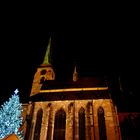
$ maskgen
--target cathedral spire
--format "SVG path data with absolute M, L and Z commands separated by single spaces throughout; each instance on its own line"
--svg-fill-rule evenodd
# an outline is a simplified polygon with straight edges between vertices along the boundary
M 50 50 L 51 44 L 51 37 L 50 37 L 47 48 L 46 53 L 44 58 L 43 63 L 44 64 L 46 65 L 51 64 L 51 54 Z
M 78 75 L 76 66 L 75 64 L 73 75 L 73 80 L 74 82 L 78 80 Z

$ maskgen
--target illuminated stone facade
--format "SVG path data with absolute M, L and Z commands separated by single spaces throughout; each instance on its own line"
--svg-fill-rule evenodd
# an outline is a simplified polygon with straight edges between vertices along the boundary
M 43 111 L 41 128 L 40 133 L 40 140 L 46 140 L 49 135 L 52 140 L 53 140 L 55 117 L 56 112 L 62 109 L 65 111 L 66 115 L 66 119 L 65 138 L 67 140 L 71 140 L 76 139 L 74 140 L 79 140 L 79 116 L 78 118 L 79 111 L 82 107 L 85 111 L 85 139 L 87 140 L 91 139 L 92 140 L 99 140 L 99 136 L 98 117 L 98 108 L 101 107 L 104 109 L 105 115 L 104 114 L 105 119 L 106 131 L 107 140 L 119 140 L 120 138 L 119 130 L 118 119 L 117 113 L 110 99 L 98 99 L 96 100 L 79 100 L 59 101 L 41 102 L 37 102 L 33 103 L 31 107 L 34 106 L 34 109 L 33 116 L 31 124 L 32 124 L 32 128 L 30 131 L 30 135 L 29 139 L 34 140 L 35 132 L 35 128 L 37 121 L 37 114 L 40 109 L 44 110 Z M 50 123 L 51 127 L 51 131 L 52 132 L 48 131 L 48 123 Z M 47 132 L 51 132 L 48 135 Z
M 76 75 L 71 82 L 63 82 L 62 84 L 55 80 L 55 74 L 52 65 L 48 64 L 42 64 L 37 70 L 34 77 L 30 97 L 30 101 L 28 105 L 24 105 L 25 110 L 24 115 L 25 120 L 24 127 L 25 140 L 58 140 L 56 139 L 66 140 L 121 140 L 119 123 L 118 120 L 117 110 L 112 101 L 108 88 L 106 84 L 101 82 L 94 82 L 98 79 L 89 80 L 86 78 L 85 82 L 80 80 Z

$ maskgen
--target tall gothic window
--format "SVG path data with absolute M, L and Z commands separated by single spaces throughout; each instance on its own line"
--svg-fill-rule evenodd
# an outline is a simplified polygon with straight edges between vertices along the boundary
M 55 119 L 54 131 L 54 135 L 53 140 L 65 140 L 65 134 L 66 120 L 66 114 L 64 110 L 62 109 L 60 109 L 60 110 L 56 112 Z
M 98 110 L 98 122 L 99 130 L 99 134 L 100 140 L 107 140 L 106 135 L 106 129 L 105 122 L 104 113 L 104 109 L 101 107 L 99 107 Z
M 28 140 L 29 138 L 31 128 L 32 124 L 31 123 L 31 119 L 30 115 L 26 115 L 26 123 L 27 121 L 26 126 L 26 131 L 25 135 L 24 140 Z
M 42 120 L 43 110 L 41 109 L 39 109 L 37 113 L 37 117 L 36 122 L 34 136 L 34 140 L 40 140 L 40 136 L 41 128 Z
M 84 108 L 81 108 L 79 111 L 79 140 L 85 140 L 85 112 Z

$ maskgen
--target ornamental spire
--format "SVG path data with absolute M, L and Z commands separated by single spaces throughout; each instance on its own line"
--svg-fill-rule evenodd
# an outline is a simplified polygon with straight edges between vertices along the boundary
M 51 37 L 50 37 L 47 48 L 45 56 L 43 62 L 43 64 L 51 64 L 51 54 L 50 50 L 51 44 Z
M 73 80 L 75 83 L 78 79 L 78 75 L 76 66 L 75 64 L 73 75 Z

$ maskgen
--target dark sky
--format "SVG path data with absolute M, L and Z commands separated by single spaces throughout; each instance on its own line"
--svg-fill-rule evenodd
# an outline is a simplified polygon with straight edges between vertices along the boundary
M 138 20 L 135 14 L 128 12 L 102 12 L 99 11 L 86 13 L 81 10 L 81 11 L 67 13 L 61 12 L 57 14 L 56 12 L 45 15 L 46 14 L 40 15 L 37 12 L 33 13 L 31 12 L 27 14 L 21 13 L 19 15 L 15 12 L 9 13 L 2 17 L 0 46 L 0 53 L 1 75 L 0 81 L 1 93 L 1 102 L 7 100 L 12 92 L 17 88 L 19 88 L 21 98 L 25 101 L 29 95 L 34 74 L 38 66 L 42 63 L 47 45 L 49 37 L 52 36 L 53 62 L 54 69 L 58 79 L 72 78 L 73 71 L 75 62 L 76 62 L 79 76 L 83 76 L 106 75 L 115 79 L 119 75 L 121 76 L 124 85 L 130 89 L 133 93 L 138 95 L 139 63 L 139 53 L 138 49 L 139 45 L 139 27 Z

